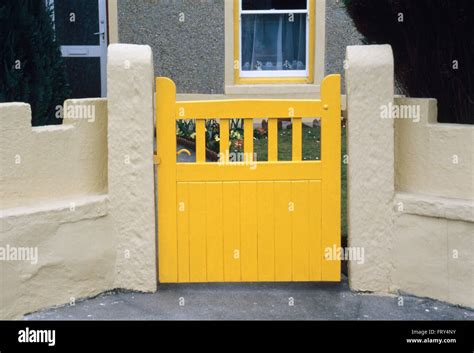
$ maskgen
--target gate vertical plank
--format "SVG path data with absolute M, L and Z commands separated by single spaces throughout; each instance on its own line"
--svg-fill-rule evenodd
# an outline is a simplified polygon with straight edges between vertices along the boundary
M 292 183 L 292 198 L 295 208 L 293 213 L 292 211 L 292 239 L 293 259 L 292 263 L 293 267 L 293 281 L 309 281 L 309 248 L 310 244 L 309 237 L 309 214 L 308 191 L 308 181 L 296 181 Z
M 221 158 L 220 162 L 224 163 L 228 162 L 229 158 L 230 145 L 229 144 L 229 120 L 225 119 L 221 119 L 220 122 L 220 158 Z
M 177 186 L 177 223 L 178 255 L 178 282 L 182 282 L 185 283 L 190 281 L 190 266 L 189 259 L 190 261 L 189 244 L 189 208 L 188 183 L 178 183 Z
M 322 260 L 321 243 L 321 201 L 321 181 L 309 181 L 309 187 L 308 200 L 310 213 L 309 218 L 310 225 L 309 226 L 310 231 L 309 238 L 309 249 L 310 271 L 310 281 L 321 281 L 321 264 Z
M 285 182 L 275 182 L 275 279 L 278 281 L 292 281 L 292 228 L 291 224 L 292 220 L 291 216 L 293 207 L 293 205 L 289 203 L 292 202 L 291 193 L 291 182 Z
M 341 244 L 341 204 L 341 130 L 340 75 L 330 75 L 323 80 L 321 92 L 322 103 L 325 108 L 322 115 L 322 127 L 321 146 L 323 173 L 322 196 L 322 251 L 324 254 L 325 249 L 334 247 L 339 248 Z M 341 264 L 340 261 L 322 259 L 322 281 L 340 281 Z
M 157 145 L 157 153 L 160 164 L 158 168 L 158 241 L 159 254 L 158 258 L 159 268 L 159 281 L 165 283 L 178 281 L 177 238 L 177 231 L 176 222 L 177 218 L 176 201 L 176 86 L 170 79 L 164 78 L 157 78 L 156 83 L 156 109 L 157 119 L 156 123 Z
M 298 162 L 297 161 L 302 161 L 302 119 L 300 118 L 293 118 L 292 121 L 292 161 Z
M 225 182 L 223 185 L 223 204 L 224 250 L 224 275 L 225 281 L 232 282 L 241 281 L 241 263 L 240 259 L 241 255 L 240 236 L 240 203 L 239 182 Z
M 276 162 L 278 159 L 278 120 L 276 119 L 268 119 L 268 137 L 267 135 L 268 141 L 268 161 L 271 162 Z
M 259 281 L 275 281 L 275 259 L 274 248 L 275 244 L 274 233 L 274 182 L 257 182 L 257 208 L 258 230 L 258 276 Z
M 207 245 L 207 278 L 209 282 L 220 282 L 224 281 L 223 245 L 223 231 L 224 227 L 222 209 L 223 211 L 223 204 L 222 183 L 216 182 L 206 183 L 206 223 Z
M 206 161 L 206 135 L 205 120 L 199 119 L 201 120 L 196 120 L 196 162 L 199 163 L 205 163 Z
M 256 182 L 241 182 L 240 187 L 240 198 L 241 220 L 241 263 L 242 281 L 258 281 L 258 253 L 257 230 L 257 186 Z
M 190 206 L 189 225 L 190 235 L 189 233 L 190 249 L 190 282 L 207 282 L 206 249 L 206 187 L 205 183 L 189 183 L 189 200 Z
M 244 151 L 245 155 L 244 160 L 249 162 L 253 161 L 254 145 L 254 141 L 253 120 L 251 119 L 245 119 L 244 122 Z

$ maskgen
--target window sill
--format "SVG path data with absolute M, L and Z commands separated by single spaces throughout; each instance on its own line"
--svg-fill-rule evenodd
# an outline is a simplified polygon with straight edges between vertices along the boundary
M 298 94 L 301 95 L 303 94 L 312 95 L 312 98 L 318 98 L 320 93 L 320 85 L 312 84 L 240 84 L 238 85 L 225 85 L 225 91 L 226 95 L 276 95 L 281 96 Z

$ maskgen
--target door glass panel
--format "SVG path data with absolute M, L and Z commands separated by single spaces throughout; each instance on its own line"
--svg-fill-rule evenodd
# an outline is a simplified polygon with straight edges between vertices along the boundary
M 92 98 L 101 97 L 101 91 L 100 58 L 98 57 L 79 58 L 73 57 L 64 57 L 63 59 L 66 65 L 66 69 L 70 86 L 71 86 L 72 93 L 70 98 Z
M 54 3 L 54 10 L 55 26 L 57 39 L 60 45 L 100 45 L 100 36 L 93 33 L 99 33 L 99 15 L 98 2 L 95 0 L 56 0 Z

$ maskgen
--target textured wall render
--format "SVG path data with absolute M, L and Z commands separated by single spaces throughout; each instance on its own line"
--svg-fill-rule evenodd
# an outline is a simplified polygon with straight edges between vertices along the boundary
M 1 159 L 0 180 L 0 246 L 3 254 L 0 263 L 0 319 L 20 318 L 23 314 L 50 306 L 69 303 L 80 298 L 94 295 L 113 288 L 115 275 L 116 240 L 112 230 L 112 221 L 107 215 L 106 185 L 107 181 L 107 102 L 103 99 L 75 100 L 66 103 L 65 107 L 94 107 L 94 118 L 68 120 L 61 126 L 31 127 L 31 113 L 29 105 L 21 103 L 0 104 L 0 155 Z M 22 249 L 31 249 L 30 257 L 20 260 L 11 255 Z
M 7 103 L 1 105 L 0 118 L 0 144 L 1 148 L 0 159 L 0 208 L 8 208 L 35 204 L 39 201 L 70 197 L 78 195 L 90 195 L 106 193 L 107 189 L 107 104 L 105 99 L 91 99 L 87 100 L 68 100 L 64 106 L 64 112 L 71 108 L 85 108 L 85 112 L 94 112 L 94 117 L 90 119 L 88 115 L 81 115 L 81 110 L 76 114 L 71 115 L 72 119 L 64 120 L 64 125 L 58 125 L 31 128 L 31 119 L 30 106 L 23 103 Z
M 393 62 L 390 46 L 365 46 L 361 47 L 348 47 L 346 76 L 347 98 L 349 167 L 348 182 L 349 246 L 365 247 L 365 264 L 349 263 L 349 280 L 352 290 L 405 293 L 433 298 L 474 308 L 474 277 L 471 272 L 474 265 L 474 175 L 473 152 L 474 128 L 470 126 L 436 123 L 436 99 L 393 98 Z M 397 112 L 406 112 L 388 118 L 383 115 L 384 108 Z
M 150 45 L 153 50 L 156 76 L 170 77 L 176 84 L 178 93 L 199 93 L 218 94 L 224 92 L 224 0 L 219 0 L 118 0 L 118 22 L 120 43 L 129 43 Z
M 394 141 L 393 120 L 380 118 L 380 107 L 393 103 L 394 65 L 391 47 L 387 45 L 380 46 L 348 46 L 347 51 L 346 89 L 347 95 L 348 136 L 348 153 L 350 158 L 348 168 L 348 213 L 349 247 L 365 247 L 365 263 L 360 265 L 354 262 L 349 263 L 350 278 L 349 282 L 352 289 L 367 291 L 387 291 L 390 286 L 392 234 L 393 224 L 392 214 L 394 191 L 394 162 L 393 147 Z
M 396 98 L 395 103 L 400 106 L 420 108 L 420 120 L 412 118 L 398 119 L 395 122 L 396 151 L 396 187 L 398 191 L 423 193 L 429 195 L 463 199 L 474 199 L 474 126 L 470 125 L 447 124 L 437 123 L 437 100 L 431 99 Z
M 115 230 L 118 237 L 116 287 L 146 291 L 155 291 L 157 286 L 156 263 L 155 198 L 154 177 L 154 81 L 152 51 L 149 46 L 114 44 L 109 47 L 108 74 L 108 109 L 109 117 L 108 140 L 109 162 L 109 183 L 110 213 L 114 220 Z
M 115 288 L 122 288 L 140 291 L 155 291 L 157 285 L 156 266 L 155 202 L 153 157 L 154 153 L 153 99 L 154 81 L 152 54 L 148 46 L 114 45 L 109 50 L 109 99 L 75 100 L 67 103 L 65 107 L 95 106 L 95 118 L 67 120 L 62 126 L 31 127 L 30 105 L 19 103 L 0 104 L 0 158 L 2 165 L 0 172 L 0 246 L 0 281 L 0 319 L 20 318 L 26 313 L 52 306 L 65 304 Z M 11 258 L 4 259 L 5 249 L 33 249 L 37 256 L 36 261 L 18 261 Z

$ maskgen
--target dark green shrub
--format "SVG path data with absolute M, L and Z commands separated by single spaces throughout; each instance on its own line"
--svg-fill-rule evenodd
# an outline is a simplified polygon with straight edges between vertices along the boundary
M 62 105 L 70 93 L 65 74 L 65 69 L 58 45 L 55 40 L 51 16 L 43 0 L 3 0 L 0 5 L 0 102 L 26 102 L 30 104 L 32 109 L 32 126 L 60 124 L 63 120 L 56 118 L 56 107 Z
M 407 95 L 414 97 L 435 97 L 438 101 L 438 122 L 474 124 L 474 1 L 469 0 L 344 0 L 348 12 L 360 33 L 366 38 L 366 42 L 372 44 L 390 44 L 394 52 L 397 79 Z

